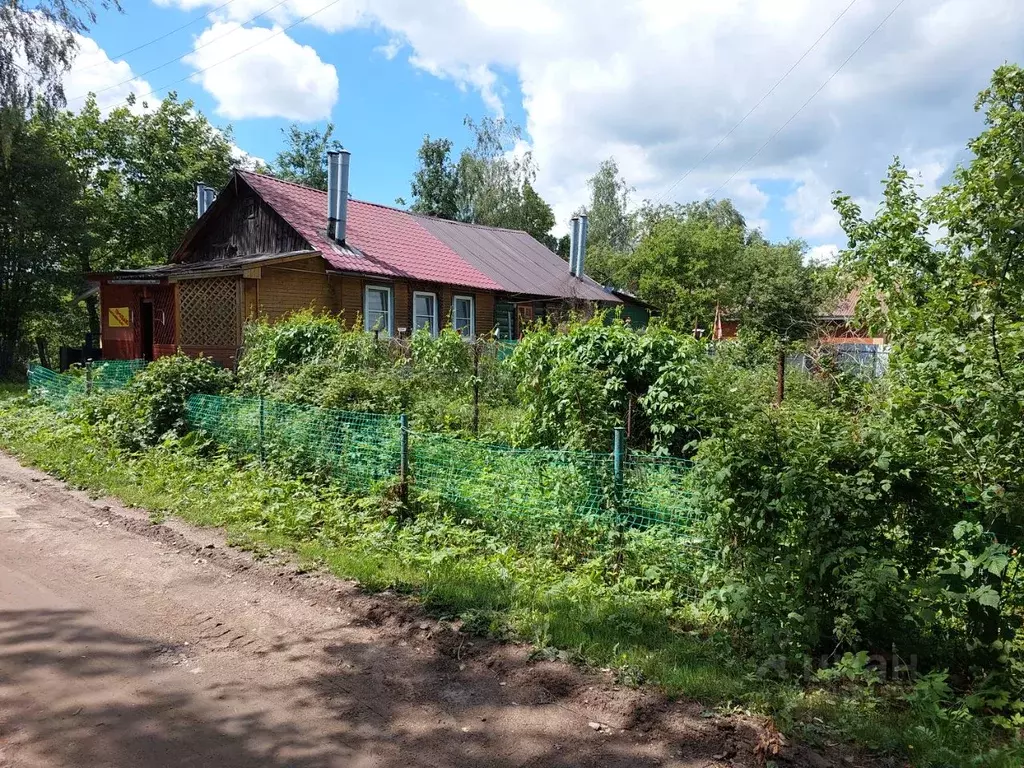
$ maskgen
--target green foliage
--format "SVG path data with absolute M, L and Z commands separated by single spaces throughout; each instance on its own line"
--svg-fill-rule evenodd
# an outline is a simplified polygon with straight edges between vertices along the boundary
M 7 152 L 0 154 L 0 263 L 0 365 L 0 379 L 12 376 L 16 362 L 28 359 L 27 333 L 32 328 L 37 338 L 48 338 L 42 327 L 62 312 L 79 282 L 75 262 L 68 263 L 67 254 L 78 250 L 81 222 L 75 204 L 79 191 L 76 180 L 54 140 L 48 123 L 38 115 L 30 119 L 12 113 L 3 119 L 9 130 Z
M 190 395 L 202 393 L 213 394 L 222 391 L 231 384 L 232 374 L 206 358 L 192 358 L 182 354 L 159 358 L 134 376 L 126 387 L 111 392 L 97 401 L 86 405 L 91 419 L 108 423 L 118 444 L 129 450 L 137 450 L 157 444 L 169 437 L 184 435 L 187 431 L 186 404 Z
M 75 266 L 85 272 L 165 263 L 195 219 L 195 184 L 199 179 L 217 188 L 226 184 L 233 163 L 231 131 L 216 128 L 197 110 L 191 100 L 180 101 L 173 91 L 167 97 L 146 109 L 139 109 L 134 97 L 104 115 L 92 95 L 76 111 L 62 112 L 53 127 L 53 139 L 77 177 L 83 194 L 76 204 L 85 218 L 83 250 Z
M 446 138 L 432 139 L 426 134 L 418 151 L 420 166 L 415 172 L 411 184 L 411 189 L 414 202 L 409 208 L 415 212 L 450 220 L 456 219 L 458 214 L 459 179 L 457 167 L 451 160 L 452 141 Z
M 532 185 L 537 173 L 531 152 L 518 153 L 522 140 L 521 129 L 503 118 L 488 118 L 478 123 L 466 117 L 465 124 L 472 137 L 472 145 L 463 150 L 457 161 L 452 161 L 453 142 L 446 138 L 433 139 L 426 135 L 418 152 L 420 164 L 411 181 L 413 202 L 410 208 L 416 212 L 464 222 L 526 231 L 553 250 L 558 246 L 550 231 L 556 223 L 552 209 L 537 193 Z
M 294 122 L 286 129 L 281 129 L 286 139 L 286 148 L 278 153 L 275 163 L 269 170 L 277 177 L 322 190 L 327 190 L 327 152 L 342 149 L 341 143 L 332 137 L 335 127 L 333 123 L 328 123 L 324 129 L 313 128 L 304 131 Z
M 247 324 L 244 329 L 243 348 L 245 353 L 240 357 L 237 374 L 242 391 L 264 391 L 273 377 L 293 371 L 303 364 L 316 364 L 335 358 L 345 335 L 343 327 L 335 317 L 306 310 L 282 319 L 272 324 L 264 320 Z
M 10 127 L 17 124 L 20 116 L 34 105 L 47 112 L 65 106 L 62 77 L 70 67 L 78 47 L 77 36 L 84 36 L 96 18 L 95 7 L 121 9 L 119 0 L 38 0 L 29 3 L 22 0 L 9 0 L 0 6 L 0 156 L 6 155 L 9 150 Z
M 854 420 L 836 409 L 789 403 L 780 409 L 765 408 L 701 444 L 697 465 L 699 496 L 705 505 L 707 531 L 719 553 L 710 581 L 717 586 L 706 595 L 721 613 L 745 627 L 767 648 L 777 649 L 787 658 L 798 660 L 825 649 L 894 648 L 903 655 L 935 653 L 923 637 L 934 628 L 912 609 L 913 578 L 933 561 L 933 549 L 945 535 L 941 506 L 932 498 L 922 470 L 890 431 L 868 419 Z
M 518 397 L 522 412 L 514 437 L 518 444 L 584 448 L 609 447 L 613 427 L 628 425 L 630 447 L 675 455 L 688 455 L 700 439 L 714 433 L 724 421 L 735 418 L 748 408 L 771 400 L 774 374 L 765 357 L 752 354 L 747 343 L 728 343 L 715 350 L 688 334 L 676 333 L 660 323 L 638 332 L 620 322 L 598 316 L 588 321 L 571 323 L 559 331 L 542 325 L 532 330 L 519 343 L 508 363 L 519 382 Z M 802 387 L 808 397 L 815 391 L 814 384 Z M 806 378 L 794 371 L 793 379 Z

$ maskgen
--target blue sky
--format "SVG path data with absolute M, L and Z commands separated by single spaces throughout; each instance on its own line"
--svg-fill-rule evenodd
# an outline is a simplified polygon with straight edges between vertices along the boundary
M 894 154 L 899 154 L 928 193 L 935 190 L 964 156 L 964 143 L 981 125 L 971 106 L 996 65 L 1024 59 L 1024 18 L 1013 0 L 722 0 L 713 4 L 663 0 L 223 0 L 134 0 L 123 14 L 103 12 L 82 43 L 80 57 L 65 80 L 68 96 L 116 85 L 101 95 L 101 106 L 117 103 L 131 90 L 165 92 L 168 83 L 220 126 L 232 124 L 237 146 L 271 162 L 281 146 L 281 129 L 294 121 L 306 126 L 335 122 L 337 136 L 353 152 L 352 183 L 356 197 L 387 203 L 409 195 L 409 181 L 424 133 L 465 143 L 464 116 L 505 115 L 521 125 L 539 168 L 536 188 L 554 206 L 560 227 L 587 196 L 586 181 L 601 160 L 613 155 L 638 199 L 690 201 L 719 190 L 772 239 L 801 238 L 822 255 L 844 241 L 829 200 L 836 188 L 850 193 L 869 211 L 878 200 L 879 182 Z M 196 23 L 137 51 L 121 54 L 192 20 Z
M 425 134 L 448 137 L 461 146 L 468 136 L 462 122 L 466 114 L 476 118 L 489 113 L 477 91 L 461 88 L 455 82 L 437 78 L 396 58 L 390 60 L 379 49 L 388 43 L 388 36 L 367 28 L 346 32 L 342 39 L 315 28 L 299 26 L 289 34 L 298 43 L 315 48 L 323 60 L 336 68 L 340 82 L 337 103 L 326 120 L 298 121 L 304 127 L 334 123 L 336 137 L 358 154 L 352 168 L 352 183 L 358 197 L 392 205 L 397 197 L 410 198 L 409 180 L 417 164 L 416 153 Z M 123 57 L 135 73 L 147 72 L 190 51 L 193 39 L 203 30 L 204 13 L 140 2 L 125 13 L 103 12 L 89 34 L 111 57 L 149 41 L 194 19 L 197 23 L 151 45 Z M 179 61 L 144 75 L 159 97 L 171 89 L 188 98 L 218 127 L 232 126 L 236 144 L 253 155 L 272 162 L 282 145 L 282 130 L 294 121 L 281 117 L 230 119 L 217 114 L 217 101 L 199 85 L 187 79 L 195 68 Z M 520 98 L 511 97 L 506 115 L 524 124 Z M 504 84 L 510 91 L 517 86 L 513 80 Z M 68 91 L 69 98 L 79 94 Z

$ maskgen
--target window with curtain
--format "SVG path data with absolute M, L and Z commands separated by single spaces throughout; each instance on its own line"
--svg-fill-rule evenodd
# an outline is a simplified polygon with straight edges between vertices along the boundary
M 438 335 L 437 302 L 436 294 L 427 292 L 414 292 L 413 299 L 413 331 L 424 328 L 428 329 L 433 336 Z
M 388 336 L 392 335 L 391 319 L 392 303 L 391 288 L 384 286 L 367 286 L 365 290 L 363 311 L 365 328 L 368 331 L 378 331 Z
M 474 336 L 475 332 L 475 322 L 474 299 L 472 296 L 453 296 L 452 319 L 452 324 L 454 329 L 461 335 L 466 338 L 470 338 Z

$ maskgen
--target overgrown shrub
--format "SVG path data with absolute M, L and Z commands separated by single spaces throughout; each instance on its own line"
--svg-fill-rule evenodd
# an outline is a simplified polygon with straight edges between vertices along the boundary
M 119 444 L 130 450 L 136 450 L 156 444 L 167 437 L 184 435 L 187 430 L 185 403 L 192 394 L 219 394 L 231 385 L 233 378 L 231 373 L 206 358 L 194 358 L 181 354 L 159 358 L 134 376 L 125 388 L 114 391 L 85 404 L 91 419 L 108 421 Z

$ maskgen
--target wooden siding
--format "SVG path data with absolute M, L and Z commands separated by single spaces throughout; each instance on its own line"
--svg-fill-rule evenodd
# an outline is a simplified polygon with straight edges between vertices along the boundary
M 256 319 L 259 315 L 259 286 L 260 280 L 251 278 L 243 278 L 243 317 L 246 322 Z
M 475 302 L 476 326 L 476 332 L 478 336 L 489 335 L 494 330 L 495 324 L 495 295 L 492 293 L 477 293 Z
M 332 290 L 326 271 L 324 261 L 319 257 L 290 262 L 285 265 L 264 267 L 258 287 L 258 303 L 260 316 L 274 320 L 303 309 L 311 308 L 318 311 L 335 311 Z
M 232 189 L 225 190 L 222 194 L 226 199 L 215 202 L 223 207 L 215 213 L 189 245 L 181 261 L 198 262 L 238 256 L 283 253 L 308 249 L 310 245 L 266 203 L 240 181 L 236 191 Z

